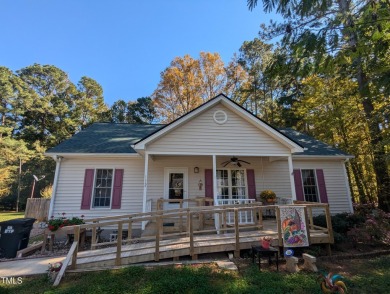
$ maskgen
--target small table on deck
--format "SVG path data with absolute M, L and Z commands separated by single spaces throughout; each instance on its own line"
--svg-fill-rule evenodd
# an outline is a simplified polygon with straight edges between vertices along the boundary
M 252 246 L 252 263 L 256 262 L 255 261 L 255 254 L 257 254 L 258 258 L 259 270 L 261 270 L 261 257 L 268 257 L 269 261 L 269 264 L 271 264 L 271 256 L 275 256 L 276 258 L 277 272 L 278 270 L 278 263 L 279 251 L 278 249 L 273 247 L 269 247 L 269 249 L 266 249 L 261 246 Z

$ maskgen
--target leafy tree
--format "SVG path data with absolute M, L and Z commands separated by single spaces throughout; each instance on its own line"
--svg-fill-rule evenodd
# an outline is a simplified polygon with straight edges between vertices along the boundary
M 270 123 L 274 123 L 274 112 L 275 106 L 274 99 L 274 93 L 276 86 L 273 79 L 271 79 L 268 68 L 271 64 L 273 53 L 272 45 L 267 44 L 257 38 L 253 40 L 244 42 L 240 49 L 240 55 L 239 62 L 247 72 L 249 77 L 248 81 L 241 86 L 241 96 L 240 103 L 247 106 L 256 116 L 259 116 Z
M 27 85 L 16 75 L 12 71 L 5 67 L 0 67 L 0 138 L 4 135 L 9 134 L 11 136 L 17 125 L 20 120 L 20 115 L 23 114 L 24 110 L 31 105 L 29 94 L 27 90 Z
M 245 73 L 240 69 L 240 65 L 232 60 L 226 68 L 218 53 L 213 53 L 201 52 L 199 59 L 195 59 L 188 55 L 181 57 L 177 57 L 171 62 L 170 66 L 161 73 L 161 79 L 159 85 L 152 95 L 155 102 L 156 111 L 160 119 L 164 122 L 168 122 L 172 121 L 197 107 L 202 103 L 214 97 L 223 91 L 230 91 L 234 95 L 234 91 L 238 89 L 238 86 L 245 77 Z
M 111 119 L 110 120 L 115 123 L 122 123 L 127 122 L 127 103 L 123 100 L 120 99 L 114 103 L 110 109 L 110 115 Z
M 70 137 L 76 131 L 78 126 L 76 121 L 72 118 L 72 112 L 75 108 L 74 98 L 77 93 L 76 87 L 69 79 L 66 73 L 54 66 L 35 64 L 17 71 L 20 78 L 35 92 L 31 107 L 27 109 L 24 113 L 20 130 L 22 138 L 31 145 L 38 140 L 44 147 L 51 147 Z
M 78 124 L 83 128 L 94 122 L 104 120 L 104 117 L 108 110 L 108 106 L 104 103 L 103 92 L 101 85 L 94 80 L 88 77 L 83 76 L 78 84 L 78 92 L 75 98 L 76 103 L 75 110 L 73 114 L 77 120 L 79 120 Z
M 373 175 L 373 167 L 372 152 L 367 122 L 365 121 L 362 106 L 359 102 L 358 86 L 356 81 L 339 77 L 330 77 L 314 75 L 307 78 L 302 81 L 302 95 L 296 104 L 294 104 L 293 110 L 301 119 L 297 127 L 304 130 L 315 137 L 356 156 L 348 162 L 349 177 L 352 189 L 352 194 L 356 202 L 360 202 L 374 201 L 376 197 L 376 187 Z
M 127 115 L 127 122 L 131 123 L 144 124 L 149 124 L 154 122 L 156 118 L 156 113 L 154 105 L 152 99 L 149 97 L 140 97 L 142 98 L 138 98 L 136 102 L 128 102 L 127 106 L 128 110 Z
M 390 17 L 390 4 L 387 0 L 371 1 L 354 1 L 350 0 L 330 1 L 311 0 L 298 2 L 290 1 L 263 0 L 264 8 L 268 13 L 274 9 L 284 17 L 283 23 L 272 22 L 268 28 L 263 26 L 262 36 L 268 38 L 283 36 L 282 45 L 290 48 L 292 54 L 291 58 L 301 66 L 306 66 L 315 72 L 332 72 L 335 64 L 340 65 L 339 70 L 347 76 L 356 79 L 361 103 L 369 129 L 370 141 L 373 150 L 374 166 L 378 191 L 379 206 L 386 211 L 390 211 L 390 185 L 389 164 L 386 160 L 386 148 L 383 127 L 384 117 L 376 112 L 376 103 L 383 97 L 377 94 L 389 87 L 382 82 L 388 80 L 388 68 L 377 61 L 384 61 L 388 65 L 390 26 L 388 21 Z M 257 5 L 258 0 L 247 0 L 250 10 Z M 373 63 L 377 64 L 377 67 L 369 67 Z
M 202 94 L 200 90 L 202 86 L 202 75 L 199 61 L 194 59 L 190 55 L 186 55 L 183 57 L 177 57 L 171 62 L 170 66 L 161 73 L 161 80 L 157 88 L 153 94 L 159 116 L 165 122 L 170 122 L 200 105 L 202 102 Z

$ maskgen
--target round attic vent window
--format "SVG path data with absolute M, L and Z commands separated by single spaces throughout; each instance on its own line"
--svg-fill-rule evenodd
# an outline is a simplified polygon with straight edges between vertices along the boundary
M 227 115 L 224 111 L 220 110 L 216 110 L 218 111 L 215 111 L 213 116 L 214 120 L 217 124 L 224 124 L 227 120 Z

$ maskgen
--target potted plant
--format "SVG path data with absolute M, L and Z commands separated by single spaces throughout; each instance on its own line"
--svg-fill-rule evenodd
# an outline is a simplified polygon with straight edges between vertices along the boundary
M 274 191 L 270 190 L 265 190 L 261 192 L 260 195 L 261 198 L 264 202 L 273 203 L 276 201 L 276 195 Z
M 263 237 L 261 240 L 261 246 L 265 249 L 269 249 L 272 241 L 272 238 L 270 237 Z
M 65 214 L 67 213 L 62 213 L 62 217 L 56 218 L 55 218 L 52 216 L 50 220 L 47 222 L 47 226 L 50 231 L 54 232 L 61 228 L 69 226 L 78 225 L 84 224 L 84 215 L 81 216 L 81 218 L 75 217 L 69 218 L 65 217 Z

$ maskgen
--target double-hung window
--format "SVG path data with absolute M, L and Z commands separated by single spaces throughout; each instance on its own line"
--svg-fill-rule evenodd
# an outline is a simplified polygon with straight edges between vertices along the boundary
M 218 199 L 224 200 L 247 199 L 247 185 L 245 169 L 217 169 L 217 179 Z
M 302 171 L 301 169 L 302 180 L 303 190 L 305 201 L 314 202 L 319 202 L 318 192 L 317 179 L 316 180 L 315 170 L 309 169 L 303 169 Z
M 110 208 L 111 202 L 112 191 L 113 179 L 113 169 L 97 169 L 95 178 L 93 198 L 93 202 L 92 207 L 95 208 Z

